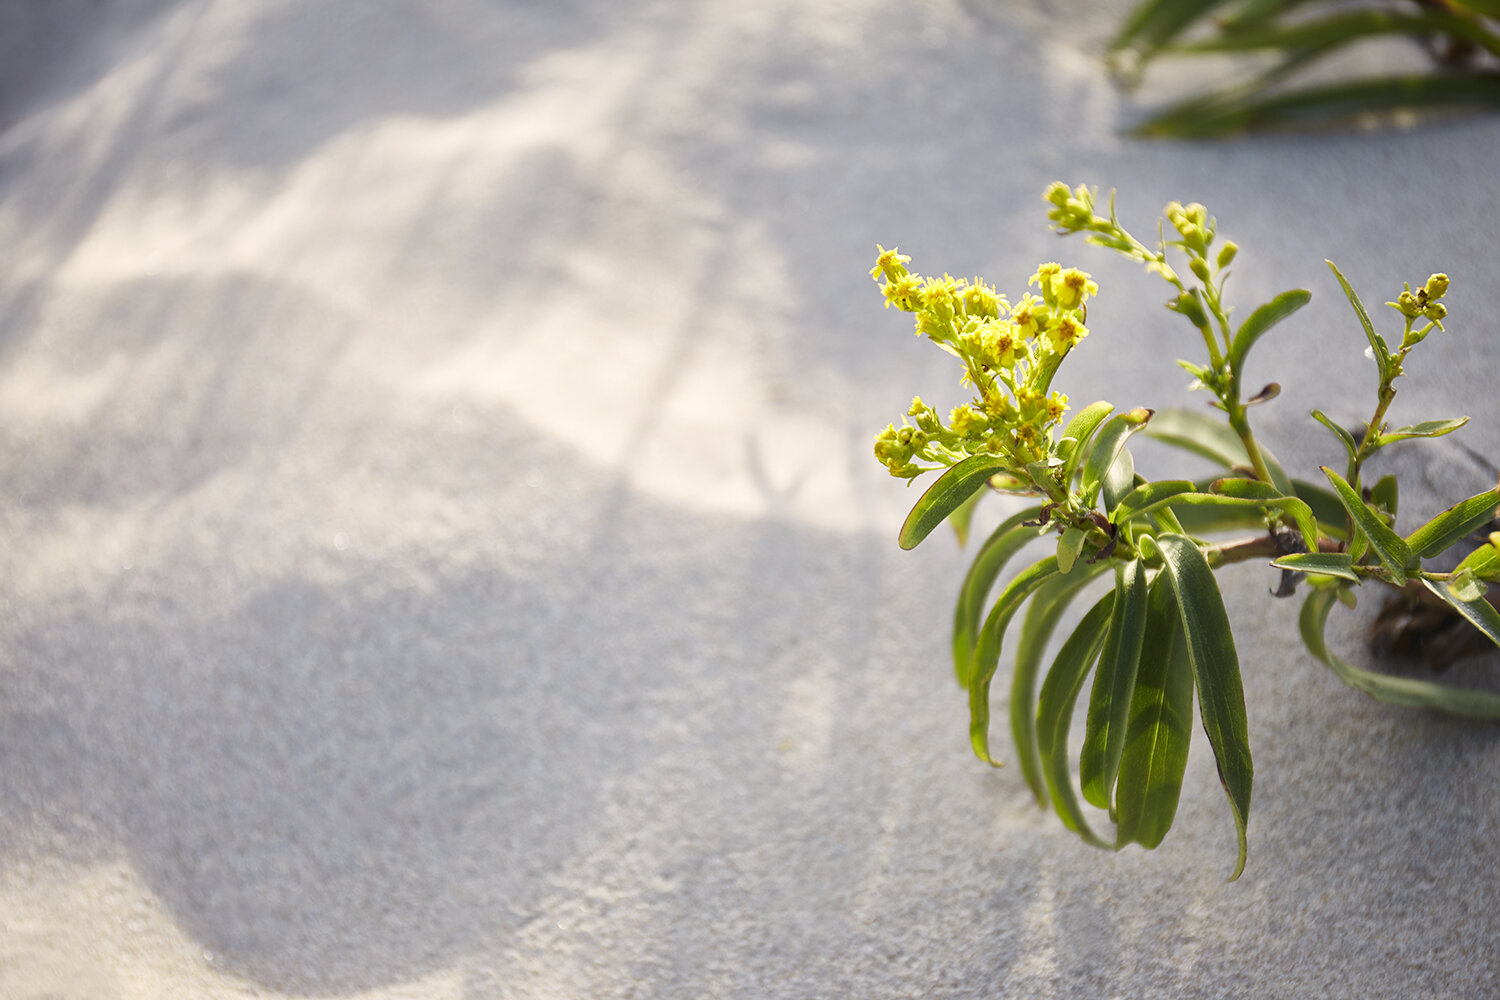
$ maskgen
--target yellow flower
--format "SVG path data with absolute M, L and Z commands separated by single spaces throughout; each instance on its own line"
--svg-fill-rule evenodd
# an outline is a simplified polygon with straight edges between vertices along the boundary
M 1069 350 L 1088 334 L 1087 328 L 1071 316 L 1063 316 L 1051 324 L 1047 330 L 1048 339 L 1057 353 L 1065 353 Z
M 976 277 L 962 293 L 963 305 L 969 315 L 989 319 L 996 319 L 1009 308 L 1006 300 L 982 280 Z
M 908 275 L 908 270 L 904 265 L 912 259 L 908 256 L 900 254 L 897 247 L 888 250 L 877 244 L 878 255 L 876 265 L 870 270 L 871 278 L 878 280 L 882 274 L 889 282 Z
M 1043 302 L 1026 292 L 1011 312 L 1011 321 L 1019 336 L 1024 340 L 1033 339 L 1045 323 L 1045 317 L 1042 308 Z
M 1052 279 L 1052 287 L 1059 309 L 1074 309 L 1089 297 L 1098 294 L 1098 285 L 1091 280 L 1090 275 L 1076 268 L 1068 268 Z
M 1048 421 L 1054 423 L 1060 420 L 1067 408 L 1068 397 L 1060 392 L 1052 391 L 1047 400 L 1046 409 Z
M 904 311 L 916 311 L 921 305 L 921 288 L 917 278 L 909 274 L 888 280 L 882 289 L 888 306 L 893 305 Z

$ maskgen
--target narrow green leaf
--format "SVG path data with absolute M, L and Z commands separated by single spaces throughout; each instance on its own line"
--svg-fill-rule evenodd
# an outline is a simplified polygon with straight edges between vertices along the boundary
M 909 513 L 899 533 L 900 548 L 913 549 L 932 532 L 937 526 L 975 493 L 984 488 L 991 476 L 1005 470 L 1008 461 L 997 456 L 981 455 L 971 457 L 956 464 L 941 475 L 924 493 Z
M 1164 409 L 1155 414 L 1146 432 L 1149 437 L 1209 459 L 1231 469 L 1247 468 L 1251 463 L 1242 441 L 1227 424 L 1207 414 L 1183 409 Z M 1284 470 L 1273 454 L 1262 444 L 1260 449 L 1274 484 L 1283 494 L 1292 495 L 1293 490 Z
M 1500 532 L 1492 534 L 1488 543 L 1476 549 L 1463 559 L 1456 568 L 1455 572 L 1465 570 L 1472 572 L 1477 578 L 1490 582 L 1500 581 Z
M 1495 644 L 1500 646 L 1500 612 L 1483 597 L 1468 600 L 1460 598 L 1447 588 L 1424 578 L 1423 582 L 1427 589 L 1445 601 Z
M 1051 801 L 1064 825 L 1095 846 L 1111 846 L 1096 835 L 1088 825 L 1074 791 L 1068 757 L 1068 736 L 1074 708 L 1085 679 L 1104 643 L 1116 595 L 1111 589 L 1085 615 L 1060 650 L 1042 685 L 1038 703 L 1036 729 L 1038 744 Z
M 1172 583 L 1199 698 L 1200 716 L 1216 758 L 1220 779 L 1232 809 L 1238 837 L 1238 859 L 1229 881 L 1236 880 L 1244 869 L 1247 853 L 1246 831 L 1253 783 L 1253 771 L 1240 671 L 1230 626 L 1213 572 L 1195 542 L 1183 536 L 1163 535 L 1155 539 L 1163 559 L 1163 572 Z
M 1103 478 L 1111 468 L 1130 435 L 1144 427 L 1151 418 L 1152 411 L 1143 407 L 1128 412 L 1118 414 L 1107 421 L 1097 435 L 1084 462 L 1080 488 L 1087 504 L 1091 504 L 1097 495 Z
M 1120 766 L 1145 631 L 1147 610 L 1147 582 L 1142 562 L 1138 559 L 1116 570 L 1115 600 L 1108 634 L 1095 676 L 1087 714 L 1087 725 L 1080 763 L 1080 777 L 1084 798 L 1100 809 L 1111 809 L 1113 802 L 1113 790 Z
M 1296 524 L 1309 551 L 1318 551 L 1318 533 L 1316 520 L 1309 505 L 1295 497 L 1282 495 L 1274 486 L 1254 480 L 1229 478 L 1216 481 L 1211 486 L 1211 490 L 1217 494 L 1255 502 L 1288 515 Z
M 1081 550 L 1086 534 L 1083 530 L 1075 526 L 1070 526 L 1064 530 L 1058 541 L 1057 548 L 1057 555 L 1059 572 L 1065 575 L 1071 572 Z
M 1270 565 L 1277 568 L 1341 578 L 1356 582 L 1360 579 L 1353 569 L 1353 557 L 1348 553 L 1325 553 L 1317 552 L 1286 555 L 1273 560 Z
M 1347 535 L 1347 526 L 1346 513 L 1336 494 L 1325 487 L 1301 480 L 1293 480 L 1292 483 L 1297 497 L 1307 503 L 1313 512 L 1320 531 L 1337 539 L 1344 539 Z
M 1322 469 L 1353 522 L 1368 541 L 1371 548 L 1391 574 L 1393 582 L 1398 586 L 1405 585 L 1408 570 L 1418 566 L 1418 559 L 1411 546 L 1389 527 L 1376 510 L 1368 505 L 1339 474 L 1326 467 Z
M 1460 716 L 1484 719 L 1500 719 L 1500 696 L 1492 692 L 1458 688 L 1426 681 L 1377 673 L 1354 666 L 1328 650 L 1325 638 L 1326 620 L 1341 591 L 1313 590 L 1304 603 L 1299 619 L 1301 636 L 1309 651 L 1329 668 L 1347 685 L 1363 692 L 1378 701 L 1401 706 L 1434 709 Z
M 1419 557 L 1428 558 L 1441 553 L 1466 536 L 1480 529 L 1492 520 L 1500 503 L 1500 484 L 1496 487 L 1463 500 L 1442 512 L 1408 536 L 1407 543 Z
M 1144 58 L 1223 2 L 1223 0 L 1146 0 L 1134 8 L 1123 22 L 1119 31 L 1109 46 L 1110 51 L 1117 52 L 1132 46 L 1140 50 Z
M 1112 512 L 1123 497 L 1130 493 L 1134 487 L 1136 478 L 1133 456 L 1129 448 L 1125 447 L 1121 449 L 1115 461 L 1106 473 L 1101 482 L 1101 499 L 1106 516 Z
M 1097 428 L 1113 410 L 1112 404 L 1104 401 L 1097 401 L 1085 407 L 1072 417 L 1061 433 L 1061 441 L 1072 439 L 1075 443 L 1060 453 L 1065 462 L 1065 482 L 1071 484 L 1088 452 L 1088 446 Z
M 1115 794 L 1118 842 L 1122 845 L 1135 842 L 1150 850 L 1159 845 L 1174 820 L 1191 740 L 1193 678 L 1174 595 L 1164 573 L 1159 573 L 1149 589 L 1143 643 L 1131 699 Z
M 970 739 L 976 755 L 987 763 L 996 764 L 990 755 L 988 747 L 989 689 L 997 668 L 1005 632 L 1011 620 L 1026 600 L 1046 581 L 1057 574 L 1056 557 L 1049 557 L 1022 571 L 1001 593 L 980 631 L 971 665 L 968 686 L 970 709 Z M 1031 745 L 1018 745 L 1018 752 L 1024 757 L 1029 753 L 1035 763 L 1034 737 Z
M 1380 435 L 1378 440 L 1381 445 L 1413 438 L 1431 438 L 1445 435 L 1459 429 L 1469 422 L 1469 417 L 1465 417 L 1426 421 L 1398 428 Z
M 1310 300 L 1311 292 L 1301 289 L 1285 291 L 1256 309 L 1237 330 L 1234 336 L 1228 358 L 1231 369 L 1236 375 L 1242 375 L 1245 360 L 1250 349 L 1259 338 L 1277 324 L 1305 305 Z
M 1317 408 L 1310 413 L 1318 422 L 1331 431 L 1344 447 L 1349 458 L 1353 460 L 1357 455 L 1358 445 L 1351 434 L 1344 428 L 1333 421 Z
M 1017 512 L 998 526 L 978 551 L 966 575 L 956 604 L 953 643 L 955 673 L 960 686 L 967 688 L 970 667 L 985 601 L 999 574 L 1010 559 L 1028 543 L 1038 537 L 1037 528 L 1025 526 L 1024 522 L 1033 521 L 1039 517 L 1042 507 L 1037 504 Z
M 1327 50 L 1297 50 L 1253 86 L 1238 86 L 1171 106 L 1133 129 L 1135 134 L 1148 137 L 1205 138 L 1298 123 L 1351 117 L 1357 114 L 1399 109 L 1463 107 L 1500 108 L 1500 81 L 1482 73 L 1418 73 L 1363 79 L 1271 92 L 1268 85 Z
M 1195 492 L 1197 487 L 1193 482 L 1184 480 L 1164 481 L 1140 484 L 1118 502 L 1111 513 L 1111 520 L 1117 524 L 1123 524 L 1131 518 L 1167 503 L 1173 498 L 1182 494 Z
M 1359 297 L 1337 266 L 1330 260 L 1325 260 L 1338 281 L 1356 315 L 1369 342 L 1377 362 L 1380 379 L 1383 384 L 1386 380 L 1391 363 L 1389 349 L 1384 339 L 1375 330 L 1368 314 Z
M 1390 520 L 1393 524 L 1398 511 L 1399 499 L 1399 485 L 1395 475 L 1387 475 L 1380 478 L 1370 490 L 1370 501 L 1372 505 L 1390 515 Z
M 1290 24 L 1271 24 L 1256 29 L 1222 33 L 1200 41 L 1173 47 L 1173 51 L 1182 53 L 1235 52 L 1268 49 L 1284 50 L 1311 47 L 1344 46 L 1358 39 L 1386 35 L 1406 35 L 1423 39 L 1436 34 L 1467 40 L 1498 55 L 1495 37 L 1475 22 L 1439 11 L 1409 14 L 1367 9 L 1339 13 L 1326 17 L 1300 21 Z
M 1059 621 L 1079 591 L 1103 569 L 1102 565 L 1085 567 L 1069 576 L 1054 575 L 1037 590 L 1027 609 L 1017 641 L 1010 691 L 1009 718 L 1013 740 L 1023 776 L 1040 805 L 1046 806 L 1048 797 L 1042 772 L 1035 730 L 1037 686 L 1048 643 Z

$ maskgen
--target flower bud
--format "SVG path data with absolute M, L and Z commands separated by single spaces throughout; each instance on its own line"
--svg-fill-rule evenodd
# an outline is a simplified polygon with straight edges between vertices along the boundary
M 1207 263 L 1204 259 L 1194 257 L 1190 263 L 1190 268 L 1192 273 L 1205 283 L 1209 282 L 1211 278 L 1211 272 Z
M 1398 298 L 1397 302 L 1391 304 L 1404 315 L 1411 318 L 1416 318 L 1422 314 L 1423 307 L 1410 291 L 1403 291 Z
M 1217 262 L 1217 266 L 1221 269 L 1228 267 L 1235 258 L 1239 249 L 1236 243 L 1232 241 L 1226 241 L 1218 255 Z
M 1449 287 L 1449 277 L 1443 273 L 1434 273 L 1427 280 L 1424 287 L 1430 299 L 1438 299 L 1444 296 Z
M 1446 317 L 1446 309 L 1441 303 L 1435 302 L 1430 302 L 1423 311 L 1423 315 L 1428 319 L 1435 322 L 1439 322 Z

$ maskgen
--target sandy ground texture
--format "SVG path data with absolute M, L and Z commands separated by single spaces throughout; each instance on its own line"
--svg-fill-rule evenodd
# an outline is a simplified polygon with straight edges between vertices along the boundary
M 1001 0 L 422 0 L 61 0 L 0 3 L 0 416 L 6 473 L 0 496 L 0 997 L 181 998 L 1487 997 L 1500 993 L 1500 729 L 1380 706 L 1345 688 L 1300 648 L 1293 603 L 1268 599 L 1269 570 L 1228 572 L 1257 763 L 1249 868 L 1232 886 L 1233 828 L 1200 734 L 1174 832 L 1157 852 L 1090 850 L 1032 804 L 1015 769 L 988 770 L 967 751 L 966 706 L 945 661 L 948 610 L 965 557 L 946 536 L 902 554 L 894 530 L 914 496 L 875 465 L 868 442 L 917 392 L 949 406 L 960 399 L 951 363 L 881 305 L 867 274 L 876 242 L 900 244 L 927 271 L 988 275 L 1015 294 L 1040 259 L 1082 263 L 1104 286 L 1061 384 L 1076 401 L 1200 406 L 1172 359 L 1195 350 L 1133 267 L 1047 233 L 1039 191 L 1055 177 L 1119 188 L 1122 217 L 1143 231 L 1170 198 L 1205 201 L 1244 249 L 1231 292 L 1245 305 L 1300 284 L 1315 301 L 1262 348 L 1253 373 L 1285 388 L 1260 419 L 1282 460 L 1310 472 L 1334 455 L 1309 408 L 1352 422 L 1368 411 L 1374 368 L 1322 259 L 1332 256 L 1373 302 L 1440 267 L 1453 274 L 1450 332 L 1424 344 L 1396 406 L 1405 420 L 1475 413 L 1465 446 L 1500 456 L 1493 384 L 1499 119 L 1451 119 L 1401 131 L 1325 133 L 1197 145 L 1139 144 L 1118 135 L 1133 109 L 1100 74 L 1097 45 L 1122 8 Z M 1413 521 L 1493 480 L 1483 461 L 1447 443 L 1401 455 Z M 1177 459 L 1145 448 L 1139 463 L 1166 476 Z M 1353 615 L 1335 631 L 1360 655 Z

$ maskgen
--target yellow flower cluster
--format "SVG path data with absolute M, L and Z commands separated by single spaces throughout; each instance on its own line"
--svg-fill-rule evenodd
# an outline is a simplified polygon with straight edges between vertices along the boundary
M 870 275 L 880 284 L 887 304 L 915 314 L 915 330 L 956 356 L 965 366 L 964 382 L 974 388 L 974 402 L 953 408 L 945 426 L 933 409 L 916 398 L 907 414 L 915 423 L 889 426 L 876 437 L 875 454 L 895 477 L 910 478 L 979 453 L 1007 456 L 1018 470 L 1048 457 L 1053 431 L 1067 409 L 1067 397 L 1049 388 L 1061 359 L 1089 333 L 1085 323 L 1088 301 L 1099 289 L 1087 273 L 1053 263 L 1043 264 L 1029 281 L 1037 293 L 1026 292 L 1014 305 L 981 279 L 925 278 L 908 270 L 909 256 L 877 246 L 878 256 Z

